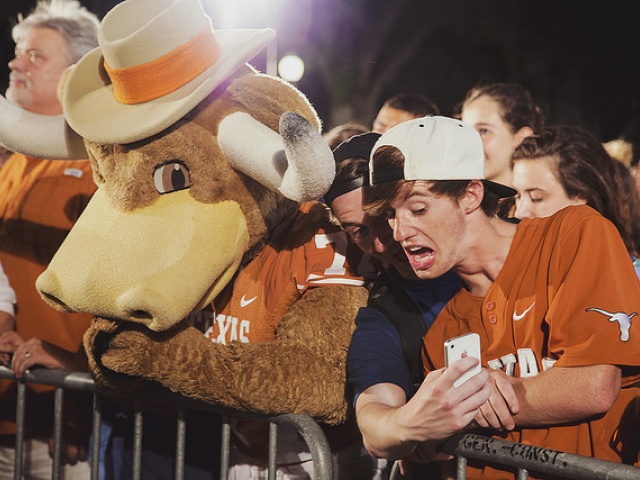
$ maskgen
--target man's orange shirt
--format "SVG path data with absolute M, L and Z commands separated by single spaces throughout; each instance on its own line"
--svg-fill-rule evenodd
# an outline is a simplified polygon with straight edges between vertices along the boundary
M 86 205 L 96 189 L 89 161 L 53 161 L 33 158 L 14 153 L 0 169 L 0 260 L 16 294 L 16 331 L 26 341 L 35 336 L 74 353 L 82 349 L 82 337 L 90 323 L 91 317 L 86 315 L 62 313 L 47 305 L 41 298 L 35 287 L 35 280 L 45 268 Z M 13 422 L 15 411 L 15 383 L 2 380 L 0 387 L 0 434 L 13 434 Z M 45 420 L 30 414 L 36 410 L 52 410 L 51 395 L 35 396 L 42 399 L 42 406 L 35 397 L 28 399 L 29 419 L 34 421 L 32 428 L 44 427 L 51 413 L 44 414 Z M 33 391 L 44 391 L 43 387 L 34 386 Z
M 640 401 L 640 389 L 634 386 L 640 375 L 640 285 L 625 247 L 614 225 L 588 206 L 566 208 L 550 218 L 524 220 L 519 224 L 504 266 L 485 297 L 476 297 L 463 288 L 445 307 L 425 337 L 424 365 L 427 372 L 444 366 L 443 341 L 470 331 L 481 336 L 482 362 L 485 367 L 501 369 L 511 376 L 522 377 L 533 376 L 553 367 L 576 367 L 601 364 L 622 366 L 622 390 L 612 409 L 600 419 L 592 418 L 572 425 L 517 429 L 500 437 L 517 442 L 614 461 L 637 462 L 638 452 L 629 449 L 635 445 L 640 431 L 640 411 L 631 407 Z M 500 473 L 488 467 L 484 470 L 470 469 L 467 478 L 514 479 L 513 474 Z M 561 398 L 558 402 L 571 402 L 572 398 Z

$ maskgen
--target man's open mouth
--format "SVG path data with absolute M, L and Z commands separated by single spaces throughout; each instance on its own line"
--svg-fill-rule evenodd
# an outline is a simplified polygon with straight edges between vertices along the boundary
M 409 260 L 409 262 L 414 270 L 424 270 L 429 268 L 434 263 L 435 259 L 435 252 L 431 249 L 427 247 L 422 247 L 416 246 L 414 247 L 409 247 L 405 248 L 405 251 Z

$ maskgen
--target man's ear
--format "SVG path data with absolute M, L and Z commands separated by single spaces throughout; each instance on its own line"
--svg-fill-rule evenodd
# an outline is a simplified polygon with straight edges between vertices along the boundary
M 534 131 L 529 127 L 527 126 L 523 126 L 525 127 L 520 128 L 515 134 L 516 141 L 518 146 L 526 137 L 532 136 L 534 135 Z
M 484 185 L 480 180 L 472 180 L 466 188 L 465 193 L 463 197 L 460 202 L 460 204 L 466 214 L 470 214 L 480 208 L 484 195 L 485 190 Z

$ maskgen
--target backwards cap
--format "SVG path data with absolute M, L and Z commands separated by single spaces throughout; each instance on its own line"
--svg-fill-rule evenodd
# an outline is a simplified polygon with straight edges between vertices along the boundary
M 384 133 L 375 144 L 371 154 L 371 159 L 378 148 L 387 145 L 395 147 L 405 156 L 404 166 L 386 166 L 375 168 L 371 160 L 369 167 L 371 185 L 396 180 L 423 180 L 427 181 L 448 180 L 482 180 L 486 188 L 501 198 L 514 196 L 517 192 L 510 187 L 484 179 L 484 154 L 481 138 L 474 128 L 458 120 L 439 116 L 429 116 L 403 122 Z

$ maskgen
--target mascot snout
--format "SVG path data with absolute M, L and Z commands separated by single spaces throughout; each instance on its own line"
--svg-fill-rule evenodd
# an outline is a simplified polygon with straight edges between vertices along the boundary
M 208 204 L 197 202 L 186 191 L 160 197 L 150 206 L 129 212 L 116 210 L 107 201 L 103 189 L 99 188 L 76 225 L 54 257 L 46 271 L 38 278 L 36 286 L 45 300 L 56 309 L 84 312 L 97 316 L 142 323 L 152 330 L 159 331 L 169 328 L 192 311 L 208 304 L 230 280 L 237 269 L 248 244 L 248 231 L 244 216 L 237 203 L 230 201 Z M 146 240 L 144 249 L 139 248 L 145 238 L 153 238 L 152 242 Z

